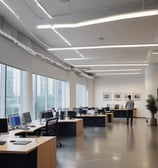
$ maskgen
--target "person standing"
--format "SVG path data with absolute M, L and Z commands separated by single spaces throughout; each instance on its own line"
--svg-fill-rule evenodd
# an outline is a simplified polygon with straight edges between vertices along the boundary
M 130 117 L 131 124 L 132 126 L 133 122 L 133 112 L 134 106 L 134 102 L 135 101 L 131 100 L 131 95 L 128 95 L 128 99 L 126 103 L 125 107 L 127 110 L 127 126 L 129 123 L 129 119 Z

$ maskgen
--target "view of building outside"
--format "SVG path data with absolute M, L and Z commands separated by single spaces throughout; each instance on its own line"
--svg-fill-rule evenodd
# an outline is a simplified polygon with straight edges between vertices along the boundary
M 15 68 L 14 68 L 7 66 L 6 67 L 6 116 L 10 115 L 11 114 L 17 114 L 17 113 L 19 114 L 21 110 L 22 106 L 21 97 L 22 99 L 22 71 Z
M 0 66 L 0 93 L 2 93 L 2 72 L 1 67 L 2 69 L 1 63 Z M 2 110 L 3 110 L 2 107 L 2 103 L 3 105 L 2 100 L 2 94 L 0 94 L 0 117 L 3 117 Z
M 76 107 L 86 107 L 87 105 L 87 97 L 86 86 L 85 85 L 77 84 L 76 85 Z
M 33 74 L 33 95 L 34 105 L 33 105 L 35 113 L 35 117 L 36 119 L 40 117 L 40 113 L 43 111 L 45 111 L 53 108 L 54 107 L 55 109 L 64 108 L 65 89 L 65 86 L 64 88 L 65 83 L 66 82 L 53 79 L 38 75 Z
M 0 98 L 0 117 L 4 117 L 13 114 L 21 114 L 23 111 L 23 100 L 25 100 L 23 93 L 23 71 L 12 67 L 1 64 L 0 65 L 0 93 L 1 91 Z M 33 86 L 32 84 L 33 105 L 33 110 L 32 110 L 35 115 L 35 119 L 38 119 L 40 116 L 40 112 L 43 111 L 50 109 L 53 107 L 58 110 L 58 109 L 65 108 L 65 102 L 66 98 L 65 93 L 66 93 L 65 88 L 66 82 L 38 75 L 33 74 L 32 77 Z

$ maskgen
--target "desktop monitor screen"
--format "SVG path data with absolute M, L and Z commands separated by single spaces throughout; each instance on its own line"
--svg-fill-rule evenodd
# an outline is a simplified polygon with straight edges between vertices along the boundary
M 68 117 L 71 119 L 76 118 L 76 112 L 74 111 L 68 111 Z
M 17 127 L 21 125 L 21 122 L 19 114 L 12 114 L 14 115 L 9 115 L 8 118 L 10 127 L 13 128 Z
M 8 119 L 6 118 L 0 118 L 0 133 L 7 133 L 8 131 Z
M 92 109 L 89 110 L 89 108 L 87 113 L 91 115 L 94 115 L 95 111 Z
M 45 112 L 41 112 L 41 119 L 45 119 L 44 118 L 46 119 L 53 118 L 53 114 L 52 111 L 47 111 Z
M 30 112 L 24 112 L 22 115 L 25 125 L 26 124 L 32 123 L 32 120 Z

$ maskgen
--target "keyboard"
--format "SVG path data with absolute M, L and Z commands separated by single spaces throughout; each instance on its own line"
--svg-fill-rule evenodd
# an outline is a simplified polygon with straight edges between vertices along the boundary
M 36 127 L 36 125 L 28 125 L 28 127 Z
M 33 141 L 25 140 L 16 140 L 16 141 L 12 143 L 15 145 L 25 145 L 32 142 Z
M 27 127 L 21 128 L 23 127 L 17 129 L 24 130 L 29 130 L 31 128 Z
M 2 140 L 0 140 L 0 145 L 2 145 L 6 143 L 6 141 Z

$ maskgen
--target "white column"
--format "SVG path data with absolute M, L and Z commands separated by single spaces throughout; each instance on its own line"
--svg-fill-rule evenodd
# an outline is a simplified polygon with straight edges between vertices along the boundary
M 32 113 L 33 102 L 32 99 L 32 73 L 27 71 L 27 73 L 25 70 L 23 77 L 23 109 L 24 111 L 22 112 L 26 112 L 28 111 Z
M 151 94 L 155 96 L 156 97 L 157 97 L 158 81 L 158 64 L 153 64 L 149 65 L 147 68 L 146 66 L 145 73 L 145 101 L 150 93 Z M 151 116 L 149 111 L 147 111 L 147 117 L 150 117 Z

